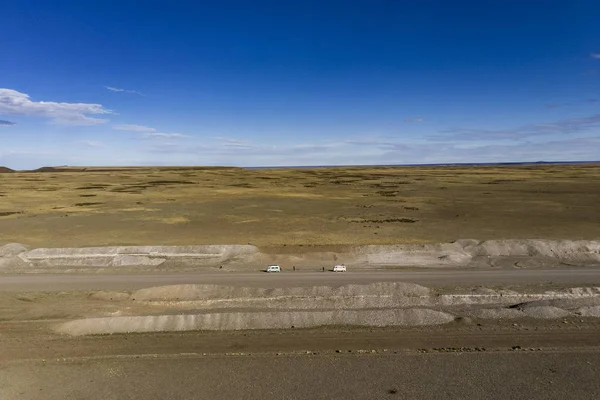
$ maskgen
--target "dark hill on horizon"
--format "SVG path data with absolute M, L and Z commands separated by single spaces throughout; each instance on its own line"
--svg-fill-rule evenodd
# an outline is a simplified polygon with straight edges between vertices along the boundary
M 192 171 L 215 170 L 221 170 L 242 169 L 238 167 L 224 166 L 111 166 L 107 167 L 103 166 L 95 166 L 91 167 L 81 166 L 60 166 L 58 167 L 42 167 L 34 170 L 20 171 L 23 172 L 82 172 L 115 172 L 156 170 L 165 171 Z
M 14 173 L 15 171 L 7 167 L 1 166 L 0 167 L 0 173 Z

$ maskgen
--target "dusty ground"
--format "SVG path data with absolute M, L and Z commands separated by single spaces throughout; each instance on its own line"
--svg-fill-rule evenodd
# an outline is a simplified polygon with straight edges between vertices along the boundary
M 186 168 L 89 169 L 85 171 L 20 173 L 0 173 L 0 242 L 19 242 L 35 247 L 74 247 L 104 245 L 192 244 L 250 243 L 264 247 L 275 246 L 280 253 L 284 245 L 342 245 L 398 243 L 447 242 L 460 238 L 492 239 L 501 238 L 600 239 L 600 165 L 544 165 L 539 166 L 465 167 L 363 167 L 267 170 Z
M 507 323 L 460 325 L 431 329 L 333 329 L 216 333 L 197 332 L 189 333 L 118 335 L 67 339 L 32 333 L 39 327 L 34 323 L 24 331 L 15 326 L 2 329 L 2 350 L 0 358 L 0 399 L 231 399 L 386 399 L 459 399 L 478 398 L 501 399 L 594 399 L 600 388 L 597 377 L 600 373 L 598 326 L 576 323 L 524 321 L 517 327 Z
M 50 400 L 75 399 L 268 399 L 470 399 L 594 399 L 599 391 L 600 359 L 597 352 L 545 352 L 535 352 L 432 354 L 370 355 L 315 355 L 293 356 L 185 357 L 113 358 L 90 360 L 55 360 L 15 363 L 6 368 L 0 376 L 0 395 L 8 399 L 46 399 Z
M 0 285 L 0 399 L 187 399 L 194 398 L 301 399 L 454 398 L 591 399 L 598 393 L 600 318 L 577 315 L 580 304 L 598 303 L 599 294 L 581 299 L 588 289 L 571 289 L 573 277 L 584 280 L 587 286 L 600 286 L 598 269 L 553 270 L 447 271 L 417 271 L 333 274 L 288 272 L 277 275 L 261 273 L 117 275 L 81 275 L 77 274 L 1 276 L 7 285 Z M 398 304 L 424 294 L 432 302 L 428 308 L 449 311 L 456 315 L 474 308 L 503 307 L 522 302 L 521 293 L 535 296 L 549 292 L 567 297 L 552 304 L 573 310 L 567 316 L 552 319 L 524 317 L 518 319 L 461 317 L 450 322 L 432 326 L 365 327 L 336 326 L 301 329 L 164 332 L 74 336 L 59 333 L 56 328 L 66 322 L 87 317 L 176 314 L 194 312 L 255 312 L 259 320 L 261 311 L 280 305 L 286 310 L 311 308 L 313 303 L 322 308 L 359 301 L 349 308 L 373 310 L 399 306 L 389 302 L 390 294 L 399 293 Z M 492 295 L 495 305 L 452 304 L 448 296 L 465 294 Z M 215 290 L 201 285 L 152 289 L 159 283 L 226 282 L 234 287 Z M 411 284 L 399 284 L 389 293 L 389 285 L 405 275 L 432 288 L 428 289 Z M 272 299 L 259 304 L 246 301 L 262 295 Z M 220 298 L 232 302 L 230 311 L 214 301 Z M 38 284 L 46 280 L 53 291 L 44 291 Z M 317 289 L 313 287 L 318 282 L 332 287 Z M 486 283 L 488 287 L 473 286 L 474 282 Z M 97 285 L 94 290 L 84 289 L 89 284 Z M 364 283 L 376 283 L 363 290 Z

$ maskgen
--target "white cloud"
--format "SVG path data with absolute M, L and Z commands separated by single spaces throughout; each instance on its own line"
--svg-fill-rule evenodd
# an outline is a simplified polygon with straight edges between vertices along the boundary
M 421 118 L 406 118 L 405 117 L 404 122 L 408 123 L 412 122 L 416 123 L 425 122 L 425 119 Z
M 175 139 L 186 138 L 189 136 L 177 133 L 149 133 L 144 135 L 143 134 L 142 138 L 147 139 Z
M 137 132 L 156 132 L 156 129 L 154 128 L 149 127 L 141 125 L 133 124 L 122 124 L 118 125 L 113 125 L 112 128 L 116 130 L 130 131 Z
M 591 53 L 590 56 L 595 59 L 600 59 L 600 53 Z
M 111 110 L 105 109 L 101 104 L 79 103 L 70 103 L 48 102 L 43 101 L 35 102 L 30 99 L 29 95 L 10 89 L 4 88 L 0 88 L 0 115 L 19 115 L 49 118 L 52 123 L 70 125 L 92 125 L 106 123 L 106 119 L 90 117 L 87 115 L 113 114 Z
M 140 92 L 135 90 L 131 90 L 113 87 L 111 86 L 104 86 L 105 88 L 106 89 L 112 92 L 119 92 L 135 94 L 142 96 L 144 96 L 144 94 Z

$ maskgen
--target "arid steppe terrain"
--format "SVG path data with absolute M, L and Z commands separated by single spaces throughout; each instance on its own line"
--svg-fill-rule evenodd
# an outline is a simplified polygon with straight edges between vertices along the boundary
M 128 245 L 252 244 L 263 247 L 290 245 L 346 245 L 449 242 L 460 238 L 491 239 L 600 239 L 600 165 L 539 165 L 466 167 L 353 167 L 301 169 L 182 168 L 54 168 L 37 172 L 0 174 L 0 242 L 17 242 L 36 247 L 66 247 Z
M 600 390 L 597 379 L 600 369 L 600 164 L 466 167 L 359 167 L 296 169 L 186 168 L 47 168 L 34 172 L 0 172 L 0 399 L 386 399 L 506 399 L 593 399 Z M 278 275 L 261 272 L 272 262 L 285 267 Z M 348 263 L 348 273 L 333 273 L 330 268 L 338 262 Z

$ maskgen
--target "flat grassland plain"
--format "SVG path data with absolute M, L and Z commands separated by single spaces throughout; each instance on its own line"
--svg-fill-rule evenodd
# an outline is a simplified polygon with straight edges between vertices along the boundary
M 448 242 L 460 238 L 492 239 L 511 238 L 568 239 L 600 239 L 600 164 L 567 165 L 463 166 L 411 167 L 347 167 L 260 169 L 192 167 L 90 168 L 47 168 L 40 172 L 0 173 L 0 242 L 19 242 L 35 247 L 72 247 L 122 245 L 252 244 L 262 247 L 414 243 Z

